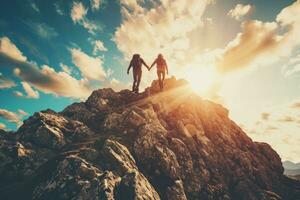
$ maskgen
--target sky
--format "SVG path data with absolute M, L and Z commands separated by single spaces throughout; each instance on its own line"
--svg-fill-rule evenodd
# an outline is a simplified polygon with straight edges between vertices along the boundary
M 140 53 L 147 64 L 151 64 L 159 52 L 163 54 L 169 65 L 170 76 L 189 80 L 191 87 L 202 97 L 219 103 L 230 110 L 230 116 L 253 140 L 268 143 L 278 152 L 282 159 L 300 162 L 300 60 L 300 1 L 291 0 L 162 0 L 2 0 L 0 8 L 0 129 L 15 130 L 22 125 L 22 121 L 34 113 L 48 108 L 59 111 L 71 103 L 85 100 L 94 89 L 112 87 L 115 91 L 130 88 L 132 77 L 126 74 L 129 61 L 133 53 Z M 155 70 L 148 72 L 144 70 L 141 88 L 148 87 L 156 77 Z

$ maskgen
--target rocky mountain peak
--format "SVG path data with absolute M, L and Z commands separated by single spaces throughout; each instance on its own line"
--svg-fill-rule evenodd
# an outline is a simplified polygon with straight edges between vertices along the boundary
M 165 92 L 159 92 L 158 82 L 154 81 L 150 87 L 140 94 L 134 94 L 128 90 L 116 92 L 109 88 L 94 91 L 86 101 L 72 104 L 59 113 L 49 110 L 36 113 L 27 119 L 17 132 L 13 133 L 0 132 L 0 193 L 4 199 L 148 199 L 184 200 L 189 199 L 245 199 L 249 200 L 274 199 L 300 199 L 300 183 L 283 175 L 283 169 L 280 157 L 268 144 L 253 142 L 228 116 L 228 110 L 219 105 L 201 98 L 190 90 L 186 81 L 173 78 L 165 80 Z

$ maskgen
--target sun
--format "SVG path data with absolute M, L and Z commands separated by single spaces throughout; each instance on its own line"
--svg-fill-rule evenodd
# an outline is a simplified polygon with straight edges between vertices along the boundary
M 187 79 L 191 88 L 198 94 L 204 96 L 209 93 L 209 92 L 211 88 L 215 82 L 217 77 L 217 75 L 216 71 L 212 68 L 194 68 L 196 69 L 189 70 L 189 71 L 186 75 L 186 79 Z

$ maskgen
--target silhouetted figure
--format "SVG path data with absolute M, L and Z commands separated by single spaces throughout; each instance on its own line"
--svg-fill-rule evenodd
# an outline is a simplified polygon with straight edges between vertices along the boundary
M 162 91 L 164 87 L 164 82 L 163 84 L 165 77 L 165 73 L 169 74 L 168 73 L 168 67 L 165 59 L 164 59 L 162 54 L 159 54 L 158 56 L 151 66 L 149 70 L 156 64 L 157 66 L 157 74 L 159 82 L 160 90 Z
M 141 79 L 142 73 L 142 65 L 146 66 L 149 71 L 149 67 L 140 56 L 139 54 L 134 54 L 130 63 L 127 70 L 127 74 L 129 74 L 130 68 L 133 67 L 133 77 L 134 83 L 133 81 L 132 91 L 136 93 L 140 92 L 139 91 L 139 87 Z

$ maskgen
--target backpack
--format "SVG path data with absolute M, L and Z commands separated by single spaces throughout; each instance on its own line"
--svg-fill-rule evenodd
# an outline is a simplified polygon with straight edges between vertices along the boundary
M 166 60 L 165 62 L 164 58 L 157 58 L 157 68 L 161 70 L 165 70 L 166 64 Z
M 141 58 L 140 59 L 139 55 L 134 55 L 132 59 L 131 64 L 134 68 L 141 67 L 142 63 Z

